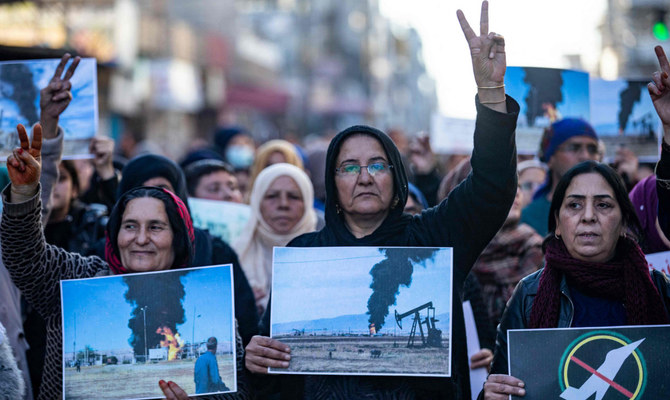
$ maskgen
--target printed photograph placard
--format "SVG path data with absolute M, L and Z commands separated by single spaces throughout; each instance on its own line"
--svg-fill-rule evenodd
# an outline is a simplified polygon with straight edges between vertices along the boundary
M 14 148 L 19 146 L 19 142 L 16 127 L 19 123 L 25 126 L 29 134 L 32 134 L 32 125 L 40 121 L 40 90 L 48 85 L 61 59 L 46 59 L 44 60 L 27 60 L 0 62 L 0 160 L 5 160 Z M 84 58 L 80 62 L 71 80 L 72 101 L 60 117 L 58 125 L 64 129 L 64 140 L 63 159 L 89 157 L 89 145 L 91 138 L 95 136 L 98 128 L 98 104 L 96 60 L 92 58 Z M 65 69 L 71 65 L 71 60 Z
M 289 369 L 271 368 L 269 373 L 350 375 L 450 376 L 451 370 L 452 248 L 353 247 L 281 248 L 274 247 L 271 319 L 271 337 L 291 347 L 291 357 Z
M 515 399 L 534 400 L 555 399 L 576 400 L 599 399 L 606 400 L 629 399 L 664 399 L 670 391 L 670 380 L 666 379 L 670 357 L 669 352 L 659 350 L 667 348 L 667 339 L 670 335 L 670 325 L 660 326 L 609 327 L 597 328 L 530 329 L 508 331 L 509 373 L 525 382 L 526 393 L 524 397 L 511 396 Z
M 190 395 L 212 393 L 233 392 L 237 390 L 234 308 L 231 264 L 218 266 L 140 273 L 61 281 L 63 336 L 63 399 L 143 399 L 164 397 L 158 385 L 159 380 L 174 381 Z
M 582 71 L 547 68 L 526 67 L 508 67 L 505 76 L 505 93 L 517 100 L 520 106 L 519 118 L 517 124 L 516 141 L 519 154 L 537 154 L 544 128 L 556 121 L 567 117 L 584 119 L 588 121 L 590 117 L 589 102 L 589 74 Z
M 649 254 L 645 256 L 648 263 L 650 269 L 655 269 L 670 275 L 670 250 L 665 252 L 661 252 Z
M 230 202 L 201 199 L 189 197 L 188 201 L 194 226 L 201 229 L 206 229 L 211 234 L 230 244 L 239 237 L 246 225 L 251 215 L 251 209 L 249 205 Z
M 606 157 L 613 158 L 618 147 L 625 146 L 634 151 L 639 158 L 657 161 L 659 154 L 659 135 L 661 124 L 660 120 L 655 110 L 647 89 L 648 80 L 613 80 L 591 79 L 590 84 L 591 122 L 599 137 L 606 145 Z

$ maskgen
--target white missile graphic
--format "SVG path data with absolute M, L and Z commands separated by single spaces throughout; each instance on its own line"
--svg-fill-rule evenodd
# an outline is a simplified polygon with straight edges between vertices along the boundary
M 567 400 L 585 400 L 595 393 L 595 400 L 601 400 L 609 389 L 613 380 L 625 361 L 645 339 L 644 338 L 635 342 L 608 352 L 604 361 L 601 365 L 583 385 L 579 388 L 569 387 L 561 393 L 560 398 Z

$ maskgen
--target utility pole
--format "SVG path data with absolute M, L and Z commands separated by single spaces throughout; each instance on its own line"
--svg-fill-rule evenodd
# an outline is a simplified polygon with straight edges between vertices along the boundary
M 140 309 L 143 311 L 143 315 L 144 335 L 144 360 L 145 364 L 147 362 L 148 354 L 147 346 L 146 333 L 146 311 L 148 308 L 148 306 L 145 306 Z

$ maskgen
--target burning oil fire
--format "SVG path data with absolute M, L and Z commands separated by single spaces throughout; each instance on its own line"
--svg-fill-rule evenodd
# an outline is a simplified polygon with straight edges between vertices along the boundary
M 374 336 L 376 333 L 376 328 L 374 323 L 371 323 L 369 326 L 369 330 L 370 336 Z
M 181 352 L 184 344 L 184 342 L 181 338 L 178 332 L 173 334 L 172 330 L 168 327 L 162 326 L 157 329 L 156 333 L 164 336 L 165 340 L 160 340 L 160 347 L 168 347 L 168 360 L 173 360 L 177 359 L 178 354 Z

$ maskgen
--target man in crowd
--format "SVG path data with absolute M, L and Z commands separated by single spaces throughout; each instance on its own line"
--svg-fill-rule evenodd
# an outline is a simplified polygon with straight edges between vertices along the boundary
M 535 192 L 532 202 L 522 210 L 521 222 L 530 225 L 543 237 L 547 235 L 548 229 L 548 217 L 551 200 L 555 187 L 565 172 L 578 163 L 588 160 L 599 160 L 598 139 L 594 129 L 585 120 L 570 118 L 566 118 L 554 123 L 545 129 L 540 146 L 540 160 L 546 163 L 549 169 L 545 183 Z

